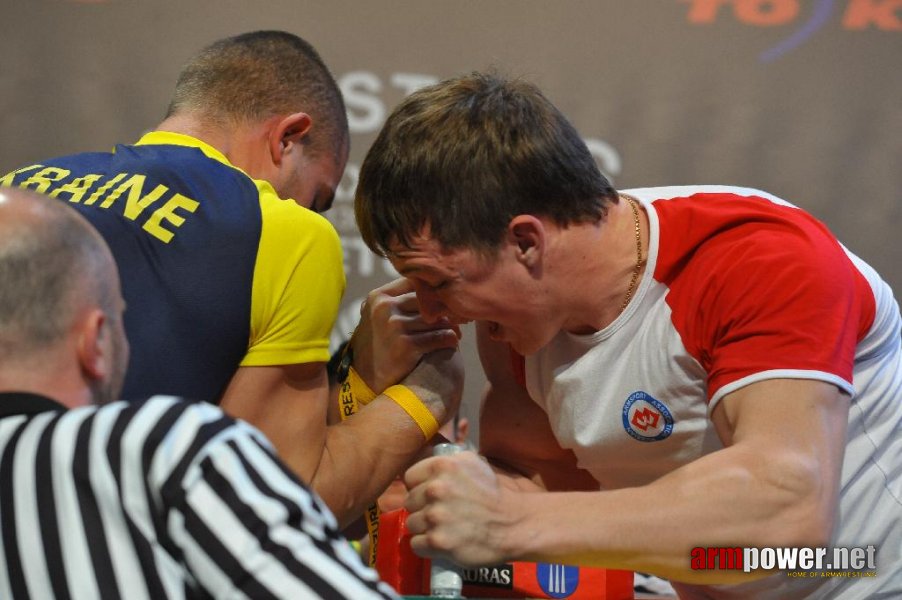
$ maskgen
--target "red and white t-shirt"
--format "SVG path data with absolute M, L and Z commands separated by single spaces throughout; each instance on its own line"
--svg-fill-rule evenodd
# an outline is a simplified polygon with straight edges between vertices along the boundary
M 708 416 L 723 396 L 748 384 L 770 378 L 816 379 L 834 384 L 852 398 L 841 494 L 841 518 L 833 537 L 837 546 L 877 546 L 878 576 L 870 582 L 877 586 L 902 579 L 902 358 L 899 308 L 887 284 L 866 264 L 842 247 L 824 225 L 797 207 L 762 191 L 723 186 L 689 186 L 625 190 L 645 206 L 650 225 L 647 271 L 627 309 L 609 327 L 588 336 L 562 332 L 548 345 L 525 360 L 525 380 L 531 396 L 544 408 L 560 445 L 573 450 L 580 465 L 598 479 L 603 489 L 643 485 L 722 446 Z M 837 588 L 853 583 L 846 578 L 793 579 L 778 575 L 752 584 L 748 591 L 756 598 L 817 585 Z M 681 586 L 687 595 L 693 588 Z

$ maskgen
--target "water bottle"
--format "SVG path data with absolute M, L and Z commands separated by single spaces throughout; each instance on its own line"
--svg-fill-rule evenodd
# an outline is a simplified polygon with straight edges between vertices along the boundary
M 430 595 L 438 598 L 461 598 L 463 582 L 460 568 L 452 562 L 444 559 L 433 559 L 431 564 L 430 583 Z M 458 445 L 451 443 L 442 443 L 434 446 L 433 456 L 452 455 L 462 450 Z

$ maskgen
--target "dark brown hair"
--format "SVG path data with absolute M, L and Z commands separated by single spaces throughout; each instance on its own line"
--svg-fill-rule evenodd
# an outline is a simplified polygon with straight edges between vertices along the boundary
M 468 247 L 489 255 L 497 247 L 511 218 L 519 214 L 545 215 L 561 225 L 577 222 L 596 222 L 603 218 L 606 206 L 617 199 L 615 190 L 599 170 L 590 152 L 572 125 L 535 85 L 521 80 L 508 80 L 493 74 L 472 73 L 419 90 L 404 100 L 391 114 L 362 164 L 355 200 L 355 214 L 362 237 L 371 250 L 385 257 L 393 240 L 405 245 L 428 224 L 432 238 L 447 248 Z

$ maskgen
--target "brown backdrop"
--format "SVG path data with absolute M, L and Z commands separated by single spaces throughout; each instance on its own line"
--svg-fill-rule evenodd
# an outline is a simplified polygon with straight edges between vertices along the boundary
M 534 80 L 570 116 L 617 187 L 699 183 L 737 184 L 763 188 L 806 208 L 826 222 L 847 246 L 874 265 L 897 290 L 902 289 L 902 247 L 894 235 L 902 219 L 902 0 L 439 0 L 345 1 L 129 0 L 91 1 L 6 0 L 0 28 L 1 173 L 51 155 L 104 148 L 134 140 L 161 119 L 181 63 L 204 44 L 223 36 L 260 28 L 283 28 L 305 37 L 317 47 L 342 84 L 353 132 L 351 160 L 331 217 L 343 237 L 350 286 L 335 337 L 350 330 L 361 295 L 391 278 L 391 267 L 375 259 L 362 247 L 353 221 L 352 200 L 358 166 L 386 114 L 406 94 L 422 84 L 471 70 L 491 68 Z M 482 381 L 468 342 L 468 411 L 472 416 Z

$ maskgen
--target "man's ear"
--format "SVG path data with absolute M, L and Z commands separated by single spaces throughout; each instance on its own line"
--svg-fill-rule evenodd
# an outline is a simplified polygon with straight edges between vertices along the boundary
M 277 121 L 270 131 L 268 139 L 272 160 L 275 165 L 280 165 L 286 152 L 294 151 L 297 145 L 309 134 L 312 126 L 312 119 L 307 113 L 297 112 L 286 116 Z
M 507 232 L 509 243 L 516 246 L 517 257 L 520 262 L 531 269 L 539 265 L 545 248 L 546 240 L 546 234 L 544 223 L 534 215 L 517 215 L 510 221 Z
M 111 347 L 110 343 L 105 345 L 105 336 L 112 335 L 108 330 L 106 316 L 102 310 L 95 308 L 87 311 L 76 323 L 77 345 L 76 350 L 81 369 L 86 378 L 91 381 L 101 381 L 109 376 L 112 365 L 112 358 L 109 354 Z

